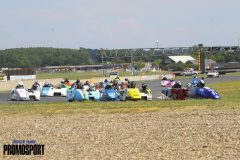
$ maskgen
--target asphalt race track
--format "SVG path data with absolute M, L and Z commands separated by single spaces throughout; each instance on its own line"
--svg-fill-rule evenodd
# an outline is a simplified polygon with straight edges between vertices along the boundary
M 66 97 L 41 97 L 41 101 L 30 101 L 32 102 L 27 101 L 23 101 L 19 102 L 13 101 L 10 100 L 10 91 L 8 92 L 0 92 L 0 103 L 32 103 L 49 102 L 66 102 Z M 147 81 L 137 82 L 138 87 L 141 88 L 141 84 L 143 83 L 147 83 L 148 87 L 152 90 L 153 96 L 154 100 L 155 99 L 159 96 L 161 91 L 163 88 L 162 86 L 161 88 L 160 80 L 153 80 L 151 81 Z M 240 82 L 240 76 L 220 76 L 220 78 L 207 78 L 205 79 L 206 85 L 210 83 L 226 81 L 235 81 L 239 80 Z M 188 77 L 190 78 L 186 78 L 176 79 L 176 81 L 181 81 L 182 85 L 185 86 L 189 83 L 191 82 L 192 77 Z

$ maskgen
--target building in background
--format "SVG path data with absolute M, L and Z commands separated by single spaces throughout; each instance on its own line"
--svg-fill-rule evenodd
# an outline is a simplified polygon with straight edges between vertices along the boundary
M 213 60 L 211 59 L 205 59 L 205 69 L 214 69 L 217 63 Z M 198 61 L 196 60 L 190 60 L 185 63 L 188 64 L 198 65 Z
M 167 59 L 166 57 L 165 62 L 166 64 L 177 63 L 181 62 L 181 63 L 185 64 L 186 62 L 195 60 L 193 57 L 189 56 L 167 56 Z

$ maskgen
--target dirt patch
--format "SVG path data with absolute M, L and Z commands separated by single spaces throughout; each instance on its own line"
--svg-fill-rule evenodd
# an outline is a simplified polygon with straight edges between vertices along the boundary
M 229 109 L 209 110 L 199 110 L 163 111 L 134 114 L 82 114 L 45 116 L 41 115 L 35 116 L 16 116 L 18 115 L 0 117 L 0 145 L 9 144 L 13 139 L 26 140 L 36 140 L 38 143 L 45 144 L 45 155 L 41 157 L 36 157 L 32 156 L 28 157 L 3 156 L 2 146 L 0 149 L 0 159 L 66 159 L 240 159 L 240 109 Z

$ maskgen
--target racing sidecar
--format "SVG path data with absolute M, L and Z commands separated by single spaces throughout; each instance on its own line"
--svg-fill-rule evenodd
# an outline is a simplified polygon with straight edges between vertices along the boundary
M 84 91 L 84 90 L 72 88 L 67 94 L 67 100 L 70 102 L 77 100 L 78 101 L 89 100 L 89 97 L 88 92 Z
M 69 90 L 65 87 L 60 87 L 56 88 L 53 88 L 53 95 L 56 96 L 62 96 L 66 97 L 67 95 L 67 90 Z
M 183 100 L 187 98 L 188 96 L 188 90 L 185 88 L 166 88 L 162 90 L 162 92 L 163 94 L 171 99 L 178 100 Z
M 144 91 L 141 91 L 141 99 L 146 100 L 152 100 L 152 93 L 150 89 L 148 89 Z
M 142 95 L 138 88 L 126 88 L 123 94 L 122 99 L 123 100 L 140 100 L 142 97 Z
M 28 91 L 23 88 L 16 88 L 18 89 L 13 89 L 11 93 L 11 99 L 12 101 L 16 100 L 19 101 L 23 101 L 30 100 Z
M 34 101 L 39 101 L 40 99 L 40 90 L 38 89 L 39 90 L 28 89 L 29 99 L 36 100 Z
M 102 88 L 100 95 L 101 95 L 100 100 L 103 101 L 115 101 L 120 100 L 120 93 L 119 93 L 114 89 L 112 88 L 108 89 L 104 88 L 103 90 Z
M 219 99 L 220 97 L 220 96 L 217 92 L 212 89 L 208 87 L 203 87 L 203 88 L 195 86 L 196 85 L 192 85 L 185 88 L 167 88 L 163 90 L 162 91 L 163 94 L 173 99 L 186 99 L 187 97 L 192 98 L 202 98 Z
M 40 95 L 45 97 L 48 96 L 54 96 L 54 88 L 51 86 L 43 86 L 40 92 Z
M 202 87 L 204 88 L 193 86 L 189 86 L 188 89 L 188 96 L 192 98 L 204 98 L 219 99 L 220 97 L 220 96 L 217 92 L 212 89 L 208 87 Z
M 97 90 L 89 90 L 88 94 L 89 98 L 89 100 L 100 100 L 100 92 Z

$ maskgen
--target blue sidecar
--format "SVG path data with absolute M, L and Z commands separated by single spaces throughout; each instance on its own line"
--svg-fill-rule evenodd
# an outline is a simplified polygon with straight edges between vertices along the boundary
M 88 93 L 89 97 L 89 100 L 100 100 L 100 92 L 99 91 L 94 89 L 90 89 Z
M 111 88 L 105 89 L 107 88 L 101 90 L 101 96 L 100 100 L 103 101 L 116 101 L 120 100 L 120 93 L 115 90 L 116 89 Z
M 195 94 L 196 97 L 203 98 L 204 98 L 219 99 L 220 97 L 220 96 L 217 92 L 210 88 L 206 87 L 202 88 L 198 87 L 196 87 Z
M 41 90 L 40 91 L 40 95 L 43 96 L 54 96 L 54 90 L 52 86 L 43 86 Z
M 78 101 L 89 100 L 89 97 L 88 92 L 84 91 L 80 89 L 78 89 L 72 88 L 67 94 L 67 100 L 70 102 L 77 100 Z

